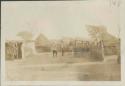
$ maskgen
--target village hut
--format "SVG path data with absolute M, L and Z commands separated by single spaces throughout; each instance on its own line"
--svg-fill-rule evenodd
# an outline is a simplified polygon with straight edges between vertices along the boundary
M 45 52 L 49 52 L 50 50 L 50 43 L 47 37 L 42 34 L 39 34 L 37 38 L 35 40 L 35 46 L 36 50 L 38 53 Z
M 104 48 L 105 55 L 113 55 L 118 54 L 118 53 L 120 50 L 120 40 L 116 37 L 111 34 L 107 33 L 106 32 L 103 36 L 103 40 Z

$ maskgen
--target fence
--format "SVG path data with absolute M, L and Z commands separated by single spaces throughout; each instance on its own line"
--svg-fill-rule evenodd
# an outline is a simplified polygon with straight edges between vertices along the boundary
M 6 60 L 19 59 L 23 58 L 22 57 L 22 42 L 19 42 L 14 41 L 10 42 L 6 42 L 5 45 L 5 56 Z
M 98 61 L 103 60 L 103 55 L 102 48 L 98 46 L 91 46 L 90 49 L 90 56 L 96 60 L 100 60 Z
M 103 60 L 104 58 L 104 56 L 113 55 L 118 55 L 118 53 L 120 50 L 120 44 L 118 42 L 104 41 L 103 44 L 103 48 L 100 42 L 99 46 L 98 44 L 96 45 L 91 45 L 90 49 L 91 55 L 91 56 L 97 60 Z

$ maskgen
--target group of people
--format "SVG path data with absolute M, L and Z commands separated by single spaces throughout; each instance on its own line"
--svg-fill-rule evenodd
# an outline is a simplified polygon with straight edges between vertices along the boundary
M 52 46 L 52 50 L 53 56 L 57 56 L 58 54 L 58 48 L 56 44 Z M 64 54 L 65 50 L 63 44 L 61 47 L 61 55 L 64 56 Z
M 57 56 L 58 54 L 58 53 L 57 49 L 53 49 L 52 52 L 53 52 L 53 56 Z M 64 55 L 64 49 L 62 47 L 61 51 L 63 57 Z
M 21 46 L 22 48 L 22 42 L 12 41 L 8 41 L 10 42 L 6 42 L 5 45 L 6 51 L 5 49 L 6 53 L 6 57 L 9 58 L 17 59 L 18 58 L 22 58 L 22 51 Z

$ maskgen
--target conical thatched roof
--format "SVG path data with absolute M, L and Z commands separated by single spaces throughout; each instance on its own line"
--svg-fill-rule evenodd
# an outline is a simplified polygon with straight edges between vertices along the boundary
M 117 42 L 118 40 L 118 38 L 108 33 L 105 33 L 103 36 L 103 40 L 106 41 Z
M 46 45 L 50 42 L 49 41 L 46 36 L 44 36 L 41 32 L 36 39 L 35 42 L 36 45 Z
M 105 46 L 116 46 L 119 42 L 120 40 L 116 37 L 112 35 L 107 33 L 108 34 L 104 34 L 103 41 Z

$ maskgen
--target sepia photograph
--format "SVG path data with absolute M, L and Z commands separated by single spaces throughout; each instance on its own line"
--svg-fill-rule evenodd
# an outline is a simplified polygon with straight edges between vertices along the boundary
M 120 35 L 121 31 L 120 24 L 120 8 L 121 0 L 85 0 L 81 1 L 17 1 L 5 1 L 1 1 L 1 23 L 2 37 L 3 41 L 1 41 L 4 46 L 1 50 L 4 54 L 0 57 L 4 59 L 4 71 L 5 81 L 121 81 L 121 39 Z M 10 84 L 6 86 L 11 86 Z

